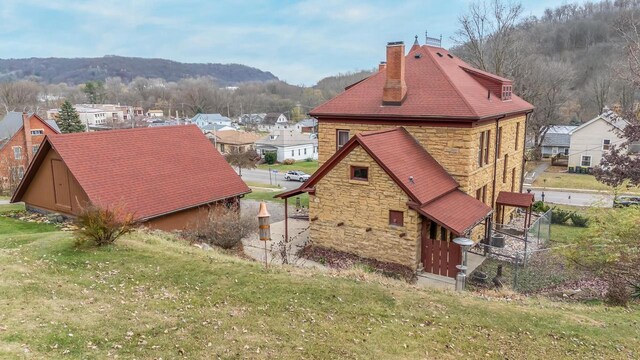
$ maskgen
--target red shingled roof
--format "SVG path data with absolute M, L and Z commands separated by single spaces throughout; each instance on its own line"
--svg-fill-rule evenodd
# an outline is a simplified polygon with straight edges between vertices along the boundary
M 134 213 L 137 219 L 143 220 L 250 192 L 250 190 L 210 142 L 195 125 L 188 125 L 83 133 L 50 135 L 45 139 L 61 157 L 92 202 L 97 205 L 123 204 L 128 212 Z M 16 193 L 16 201 L 27 186 L 29 181 L 24 181 Z M 31 166 L 28 172 L 37 171 Z
M 305 192 L 313 191 L 314 185 L 357 146 L 361 146 L 407 194 L 417 205 L 416 210 L 460 235 L 485 218 L 491 211 L 490 207 L 470 196 L 458 190 L 459 185 L 451 175 L 402 127 L 370 132 L 364 132 L 357 134 L 316 171 L 300 188 L 276 196 L 286 198 Z
M 532 110 L 533 106 L 513 94 L 511 100 L 503 101 L 492 90 L 492 96 L 488 98 L 489 87 L 484 86 L 489 82 L 511 84 L 511 81 L 473 68 L 461 60 L 444 49 L 427 45 L 415 48 L 406 55 L 405 75 L 407 95 L 401 106 L 382 106 L 382 95 L 386 77 L 386 70 L 380 71 L 363 81 L 349 88 L 337 96 L 312 110 L 310 114 L 315 117 L 334 115 L 366 117 L 395 117 L 453 119 L 467 119 L 472 120 L 525 112 Z
M 422 205 L 419 210 L 423 214 L 433 220 L 441 224 L 458 234 L 463 234 L 486 217 L 492 210 L 489 206 L 464 193 L 459 190 L 455 190 L 446 194 L 432 202 Z
M 496 200 L 496 204 L 498 204 L 517 207 L 526 208 L 532 205 L 534 201 L 534 194 L 526 193 L 518 193 L 512 192 L 500 191 Z

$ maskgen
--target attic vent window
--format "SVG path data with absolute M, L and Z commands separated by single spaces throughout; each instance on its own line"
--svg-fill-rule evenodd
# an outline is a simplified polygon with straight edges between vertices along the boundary
M 512 86 L 510 85 L 503 85 L 502 88 L 502 99 L 503 101 L 507 100 L 511 100 L 512 94 Z
M 447 56 L 452 59 L 453 59 L 453 56 L 451 54 L 447 54 Z
M 439 52 L 435 53 L 440 57 L 443 57 L 443 54 Z
M 422 54 L 418 53 L 417 53 L 413 56 L 417 59 L 418 59 L 422 57 Z

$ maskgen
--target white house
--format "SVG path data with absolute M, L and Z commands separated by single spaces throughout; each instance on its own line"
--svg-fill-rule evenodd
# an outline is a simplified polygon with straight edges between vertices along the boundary
M 595 118 L 575 128 L 569 132 L 570 138 L 570 143 L 568 165 L 570 169 L 580 167 L 587 168 L 591 168 L 600 164 L 604 152 L 608 151 L 612 145 L 620 145 L 625 141 L 620 135 L 620 131 L 629 123 L 612 111 L 605 107 L 602 113 Z
M 232 122 L 229 118 L 222 115 L 218 113 L 210 114 L 206 114 L 198 113 L 194 117 L 190 119 L 190 122 L 197 125 L 201 129 L 208 125 L 216 125 L 231 126 Z
M 112 120 L 112 113 L 99 108 L 90 107 L 79 105 L 74 105 L 74 108 L 78 114 L 81 121 L 86 126 L 92 126 L 110 124 Z M 47 111 L 47 119 L 53 120 L 57 120 L 59 112 L 59 109 L 51 109 Z
M 283 130 L 273 131 L 269 134 L 256 142 L 256 149 L 262 157 L 269 152 L 273 152 L 277 153 L 277 161 L 282 162 L 286 159 L 293 159 L 297 161 L 309 159 L 318 159 L 318 140 L 314 134 L 302 134 L 292 130 Z
M 281 130 L 289 129 L 290 126 L 287 118 L 284 114 L 280 113 L 267 113 L 262 122 L 258 124 L 258 129 L 261 131 L 269 131 L 269 132 Z

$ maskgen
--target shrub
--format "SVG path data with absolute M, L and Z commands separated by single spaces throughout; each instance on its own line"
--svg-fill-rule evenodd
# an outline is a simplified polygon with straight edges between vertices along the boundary
M 582 227 L 587 227 L 589 220 L 589 218 L 585 216 L 575 213 L 570 214 L 570 218 L 572 222 L 575 226 Z
M 291 165 L 295 163 L 295 160 L 293 159 L 285 159 L 283 162 L 284 165 Z
M 135 228 L 136 224 L 133 214 L 125 212 L 123 206 L 116 206 L 112 208 L 102 208 L 94 205 L 90 205 L 84 208 L 76 220 L 78 228 L 76 232 L 76 245 L 89 241 L 93 242 L 97 246 L 112 244 L 121 236 L 131 232 Z
M 532 209 L 534 212 L 543 213 L 549 210 L 551 208 L 543 202 L 541 201 L 537 201 L 533 203 Z
M 314 159 L 309 157 L 304 160 L 306 162 L 312 162 L 313 160 Z
M 235 247 L 240 244 L 242 238 L 257 230 L 257 218 L 246 214 L 241 215 L 237 207 L 228 208 L 223 206 L 212 208 L 205 223 L 199 225 L 188 235 L 195 240 L 200 241 L 226 249 L 230 249 Z
M 632 294 L 624 280 L 620 278 L 611 278 L 608 282 L 608 287 L 606 295 L 606 300 L 609 305 L 616 306 L 627 306 L 631 298 Z
M 267 164 L 271 165 L 275 163 L 277 159 L 277 153 L 275 152 L 268 152 L 264 154 L 264 159 Z
M 572 212 L 554 207 L 552 210 L 551 217 L 551 222 L 554 224 L 564 224 L 573 214 Z

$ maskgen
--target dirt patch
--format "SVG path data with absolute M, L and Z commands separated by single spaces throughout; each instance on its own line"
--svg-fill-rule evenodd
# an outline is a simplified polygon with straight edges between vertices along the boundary
M 382 275 L 397 279 L 401 279 L 411 283 L 415 282 L 417 278 L 414 270 L 406 266 L 398 264 L 380 261 L 373 259 L 364 258 L 356 255 L 317 246 L 308 245 L 300 251 L 300 256 L 319 263 L 328 267 L 338 269 L 348 269 L 359 266 L 370 272 L 380 273 Z

